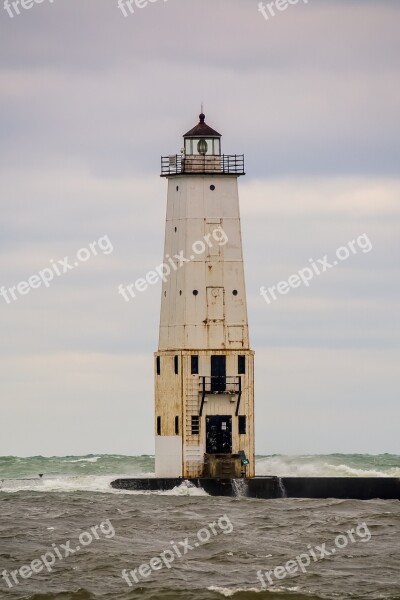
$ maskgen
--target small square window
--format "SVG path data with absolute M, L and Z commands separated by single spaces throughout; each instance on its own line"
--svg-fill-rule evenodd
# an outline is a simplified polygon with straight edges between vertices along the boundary
M 198 374 L 199 372 L 199 357 L 196 355 L 192 355 L 191 358 L 191 374 Z
M 246 416 L 239 416 L 239 434 L 243 435 L 246 434 Z

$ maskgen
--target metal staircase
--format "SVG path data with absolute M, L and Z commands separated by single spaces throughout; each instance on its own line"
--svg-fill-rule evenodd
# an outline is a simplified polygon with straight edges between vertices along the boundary
M 193 375 L 187 378 L 186 391 L 186 398 L 187 396 L 185 419 L 185 437 L 186 441 L 184 449 L 185 475 L 189 477 L 198 477 L 202 475 L 202 469 L 204 450 L 200 444 L 200 434 L 196 434 L 192 433 L 192 417 L 199 417 L 199 377 Z

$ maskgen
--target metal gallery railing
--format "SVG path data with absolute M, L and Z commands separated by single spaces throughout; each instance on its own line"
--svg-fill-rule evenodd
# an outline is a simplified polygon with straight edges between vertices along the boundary
M 200 376 L 200 389 L 201 397 L 200 416 L 202 416 L 203 409 L 206 396 L 210 394 L 214 394 L 237 395 L 237 403 L 235 413 L 237 416 L 238 414 L 242 392 L 242 380 L 241 376 L 235 376 L 231 377 L 223 376 Z
M 215 156 L 201 155 L 172 155 L 161 157 L 161 177 L 183 174 L 217 174 L 240 175 L 244 175 L 244 155 L 219 155 Z

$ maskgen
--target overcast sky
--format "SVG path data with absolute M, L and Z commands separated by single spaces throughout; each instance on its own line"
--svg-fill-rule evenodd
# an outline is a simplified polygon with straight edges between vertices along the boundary
M 256 356 L 256 453 L 399 452 L 399 405 L 400 45 L 398 0 L 301 0 L 266 20 L 253 0 L 157 0 L 125 17 L 114 0 L 46 0 L 10 17 L 0 2 L 0 285 L 9 288 L 68 256 L 107 235 L 114 252 L 101 253 L 9 304 L 0 296 L 0 455 L 54 455 L 98 453 L 153 454 L 153 356 L 158 340 L 160 286 L 156 284 L 127 304 L 117 292 L 118 285 L 134 281 L 162 262 L 167 181 L 160 179 L 160 155 L 180 152 L 182 134 L 195 125 L 203 100 L 208 124 L 222 133 L 224 153 L 246 153 L 246 177 L 239 179 L 251 340 Z M 327 255 L 331 261 L 337 249 L 364 234 L 372 244 L 370 251 L 359 250 L 338 265 L 268 305 L 260 294 L 260 286 L 273 286 Z

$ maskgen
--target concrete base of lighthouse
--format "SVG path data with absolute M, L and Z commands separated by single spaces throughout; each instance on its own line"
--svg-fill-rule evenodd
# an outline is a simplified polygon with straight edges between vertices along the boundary
M 231 479 L 198 478 L 194 479 L 172 478 L 154 478 L 118 479 L 112 482 L 111 486 L 115 489 L 142 492 L 161 491 L 169 491 L 185 483 L 204 490 L 208 494 L 212 496 L 245 497 L 262 499 L 299 498 L 322 499 L 326 498 L 366 500 L 379 499 L 385 500 L 394 499 L 400 500 L 400 478 L 383 478 L 295 477 L 262 477 Z

